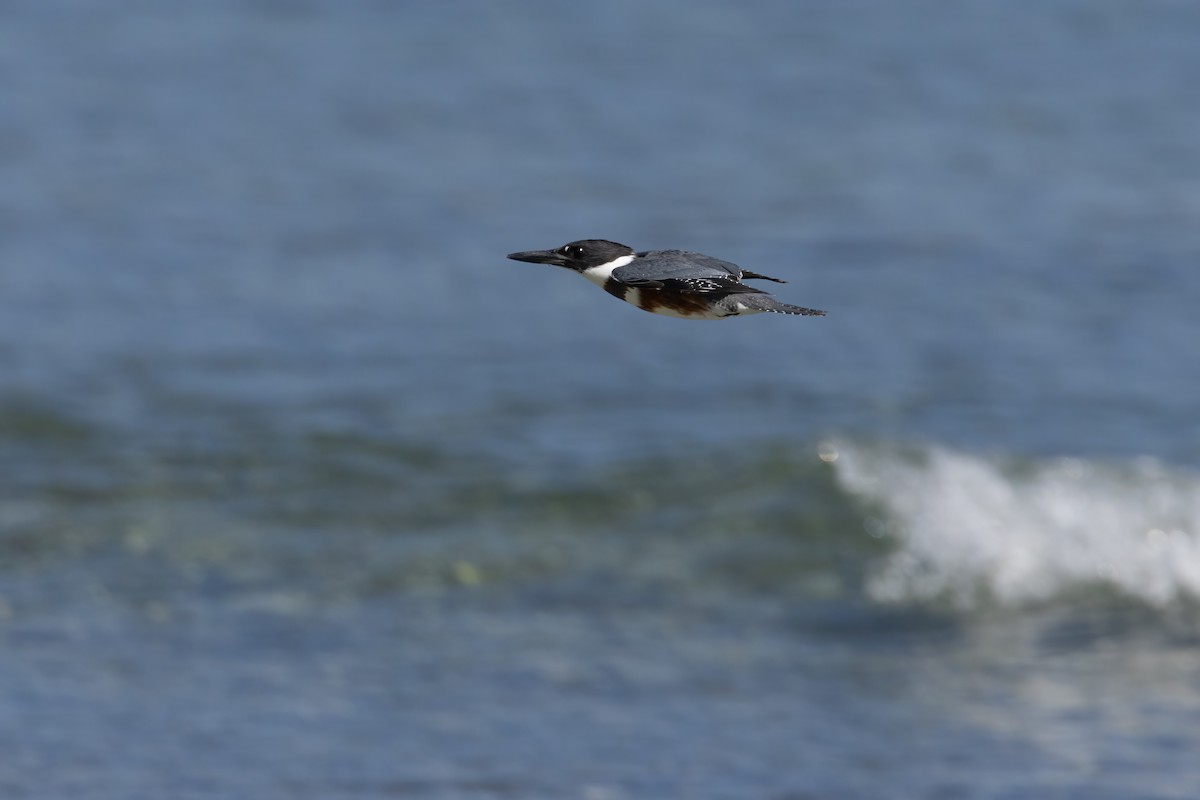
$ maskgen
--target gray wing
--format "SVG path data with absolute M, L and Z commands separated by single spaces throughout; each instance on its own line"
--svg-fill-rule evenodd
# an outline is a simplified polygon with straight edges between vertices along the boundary
M 631 287 L 661 289 L 665 288 L 688 293 L 758 293 L 762 291 L 739 282 L 743 271 L 738 265 L 702 254 L 679 250 L 648 251 L 631 264 L 614 269 L 611 276 L 619 282 Z
M 726 279 L 739 280 L 743 271 L 738 265 L 699 253 L 680 250 L 660 250 L 640 253 L 633 263 L 614 270 L 613 276 L 624 283 L 626 279 L 633 280 L 656 280 L 664 278 L 682 278 L 686 277 Z

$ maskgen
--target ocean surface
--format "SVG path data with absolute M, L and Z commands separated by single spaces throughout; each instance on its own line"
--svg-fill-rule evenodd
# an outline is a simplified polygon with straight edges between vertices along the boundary
M 257 798 L 937 800 L 1196 800 L 1200 781 L 1200 5 L 1180 2 L 608 2 L 28 2 L 0 6 L 0 798 Z M 503 258 L 581 238 L 699 250 L 790 281 L 772 292 L 829 315 L 690 322 L 643 314 L 563 270 Z

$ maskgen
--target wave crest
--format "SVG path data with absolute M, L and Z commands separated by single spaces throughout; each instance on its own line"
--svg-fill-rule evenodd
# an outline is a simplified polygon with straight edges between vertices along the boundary
M 972 606 L 987 598 L 1007 604 L 1042 601 L 1084 585 L 1107 584 L 1150 605 L 1164 607 L 1184 599 L 1200 599 L 1200 475 L 1147 458 L 1119 464 L 1072 458 L 1026 463 L 966 454 L 938 446 L 911 448 L 872 446 L 827 442 L 839 483 L 882 513 L 867 523 L 871 534 L 896 539 L 897 548 L 871 577 L 867 590 L 876 601 L 948 599 L 959 605 Z

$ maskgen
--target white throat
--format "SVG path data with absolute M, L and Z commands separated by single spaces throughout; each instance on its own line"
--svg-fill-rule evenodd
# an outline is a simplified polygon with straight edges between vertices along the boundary
M 619 257 L 609 262 L 600 265 L 594 266 L 582 271 L 581 273 L 585 278 L 602 287 L 610 277 L 613 271 L 634 261 L 636 257 L 634 254 L 628 254 Z

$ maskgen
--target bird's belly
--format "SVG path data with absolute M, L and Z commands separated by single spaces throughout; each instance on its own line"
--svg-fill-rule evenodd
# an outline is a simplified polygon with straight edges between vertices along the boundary
M 703 296 L 685 295 L 667 295 L 655 290 L 644 290 L 627 287 L 623 299 L 641 309 L 651 313 L 683 319 L 720 319 L 731 314 L 715 309 Z

